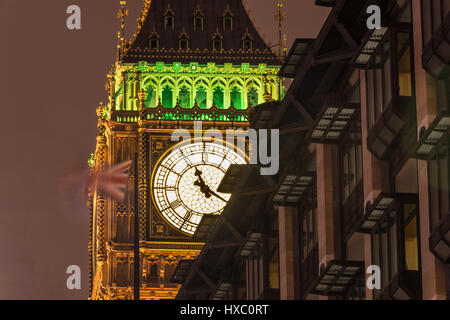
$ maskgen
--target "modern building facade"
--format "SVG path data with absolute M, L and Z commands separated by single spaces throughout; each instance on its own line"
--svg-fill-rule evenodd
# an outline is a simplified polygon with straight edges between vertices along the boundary
M 121 7 L 119 12 L 122 28 L 119 37 L 117 57 L 107 80 L 108 101 L 97 109 L 98 121 L 98 132 L 96 149 L 90 161 L 94 172 L 101 172 L 125 160 L 133 160 L 124 201 L 119 201 L 97 189 L 90 190 L 89 203 L 91 220 L 90 257 L 90 299 L 170 299 L 175 297 L 181 285 L 171 279 L 174 270 L 181 260 L 193 260 L 200 252 L 205 243 L 192 238 L 202 215 L 215 216 L 221 214 L 230 196 L 216 190 L 229 165 L 247 163 L 246 150 L 232 147 L 217 138 L 209 142 L 195 136 L 180 143 L 172 135 L 176 129 L 184 130 L 182 134 L 191 136 L 196 131 L 203 135 L 207 129 L 214 128 L 223 135 L 227 129 L 240 129 L 244 133 L 248 126 L 247 107 L 260 104 L 267 100 L 280 98 L 282 86 L 277 75 L 281 65 L 279 57 L 274 55 L 255 29 L 241 0 L 214 1 L 208 0 L 144 0 L 136 34 L 130 41 L 124 39 L 125 19 L 127 15 L 126 1 L 120 1 Z M 196 128 L 196 121 L 201 121 L 202 129 Z
M 450 299 L 450 155 L 450 1 L 430 0 L 329 0 L 315 3 L 332 8 L 330 14 L 316 39 L 297 39 L 290 50 L 279 73 L 280 77 L 291 78 L 292 82 L 283 100 L 264 103 L 250 109 L 250 128 L 280 129 L 280 169 L 275 176 L 259 176 L 259 165 L 231 164 L 218 189 L 232 195 L 221 216 L 204 216 L 194 234 L 194 239 L 206 243 L 196 259 L 185 259 L 178 264 L 172 280 L 183 284 L 177 299 Z M 381 29 L 368 30 L 367 23 L 367 7 L 376 4 L 381 10 Z

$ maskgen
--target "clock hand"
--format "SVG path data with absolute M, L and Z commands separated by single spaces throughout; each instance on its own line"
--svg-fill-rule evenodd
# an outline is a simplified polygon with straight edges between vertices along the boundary
M 217 198 L 223 201 L 224 202 L 228 202 L 220 196 L 215 192 L 213 191 L 208 187 L 209 191 L 210 194 L 215 196 Z
M 199 186 L 201 191 L 204 193 L 206 198 L 210 198 L 212 194 L 213 195 L 224 202 L 228 202 L 215 192 L 211 190 L 211 189 L 205 182 L 202 178 L 201 176 L 202 172 L 196 167 L 195 166 L 195 171 L 194 175 L 198 177 L 198 180 L 194 181 L 194 185 L 197 186 Z

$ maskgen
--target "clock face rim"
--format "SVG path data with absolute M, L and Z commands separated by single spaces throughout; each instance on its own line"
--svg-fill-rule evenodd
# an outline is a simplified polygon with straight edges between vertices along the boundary
M 166 159 L 168 159 L 175 148 L 183 147 L 189 145 L 200 143 L 213 144 L 217 144 L 220 148 L 228 149 L 243 160 L 243 164 L 247 164 L 249 160 L 248 156 L 240 149 L 224 140 L 218 139 L 210 140 L 212 139 L 192 138 L 191 139 L 182 141 L 175 144 L 166 150 L 164 152 L 158 159 L 152 169 L 151 179 L 150 182 L 151 186 L 150 190 L 153 207 L 158 215 L 174 230 L 179 233 L 192 237 L 193 234 L 183 230 L 161 212 L 162 210 L 158 204 L 157 196 L 154 187 L 157 174 L 160 167 Z M 199 164 L 193 166 L 187 167 L 181 171 L 183 174 L 197 166 L 201 166 L 205 164 Z M 206 164 L 206 166 L 215 168 L 218 170 L 222 169 L 211 164 Z M 214 215 L 221 215 L 226 204 L 221 208 L 219 213 L 215 213 Z M 176 185 L 176 193 L 179 194 L 179 187 Z M 230 161 L 232 165 L 236 163 Z M 176 181 L 178 182 L 182 176 Z M 174 212 L 173 208 L 170 209 Z

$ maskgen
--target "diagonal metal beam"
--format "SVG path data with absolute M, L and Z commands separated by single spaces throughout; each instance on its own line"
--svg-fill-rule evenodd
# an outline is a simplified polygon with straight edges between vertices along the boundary
M 310 114 L 303 106 L 294 96 L 290 95 L 290 100 L 294 105 L 300 113 L 308 123 L 313 123 L 314 121 L 311 115 Z
M 236 239 L 238 241 L 239 241 L 241 244 L 244 239 L 238 230 L 230 223 L 225 219 L 224 220 L 224 225 L 226 226 Z
M 351 35 L 341 22 L 337 21 L 335 24 L 336 27 L 341 35 L 344 39 L 345 41 L 352 50 L 356 50 L 358 49 L 358 45 Z
M 347 59 L 351 59 L 355 55 L 355 51 L 346 49 L 346 50 L 339 49 L 317 57 L 313 58 L 313 65 L 318 65 L 333 62 Z
M 212 290 L 215 290 L 216 286 L 216 284 L 200 269 L 196 263 L 194 263 L 193 266 L 194 271 L 198 273 L 200 276 L 205 282 Z
M 213 242 L 207 244 L 208 248 L 214 249 L 223 248 L 237 246 L 241 245 L 239 244 L 241 243 L 237 241 L 233 241 L 233 239 L 227 239 L 225 240 Z

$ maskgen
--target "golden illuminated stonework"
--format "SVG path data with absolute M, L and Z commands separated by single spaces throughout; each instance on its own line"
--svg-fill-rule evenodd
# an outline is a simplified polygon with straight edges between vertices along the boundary
M 164 0 L 144 0 L 142 14 L 138 21 L 138 28 L 131 41 L 125 39 L 124 31 L 127 13 L 125 0 L 120 3 L 119 16 L 121 27 L 118 38 L 117 59 L 108 75 L 106 87 L 109 99 L 98 108 L 98 133 L 96 149 L 89 162 L 93 172 L 101 171 L 128 160 L 132 163 L 123 201 L 119 201 L 99 190 L 89 190 L 90 230 L 89 256 L 90 260 L 90 299 L 134 299 L 134 286 L 139 282 L 139 299 L 171 299 L 176 297 L 181 284 L 171 282 L 175 270 L 180 260 L 195 260 L 204 244 L 196 242 L 193 235 L 203 216 L 221 214 L 231 196 L 217 192 L 217 188 L 230 164 L 245 164 L 244 150 L 238 150 L 223 143 L 196 141 L 179 145 L 170 138 L 175 129 L 182 129 L 193 134 L 195 121 L 202 121 L 202 133 L 215 127 L 224 137 L 227 129 L 236 129 L 246 134 L 249 117 L 248 108 L 263 103 L 269 91 L 272 100 L 282 99 L 283 93 L 281 82 L 277 75 L 280 67 L 280 61 L 258 34 L 240 0 L 231 2 L 186 0 L 168 2 Z M 139 261 L 135 264 L 135 248 L 139 254 Z M 188 15 L 190 19 L 180 19 L 181 15 Z M 135 271 L 140 275 L 134 280 Z

